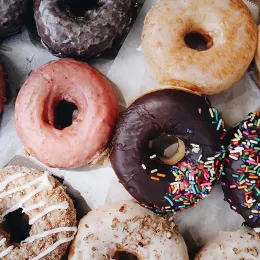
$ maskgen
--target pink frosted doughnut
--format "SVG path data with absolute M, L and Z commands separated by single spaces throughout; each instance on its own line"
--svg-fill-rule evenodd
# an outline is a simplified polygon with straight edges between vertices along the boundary
M 18 96 L 15 107 L 15 114 L 16 128 L 26 151 L 48 166 L 55 167 L 66 168 L 77 167 L 91 163 L 103 152 L 110 138 L 118 116 L 119 109 L 117 100 L 113 90 L 106 78 L 94 68 L 85 63 L 70 59 L 59 59 L 61 60 L 51 62 L 44 65 L 30 75 L 21 89 Z M 55 111 L 60 103 L 65 101 L 75 105 L 78 111 L 77 117 L 73 120 L 71 125 L 64 128 L 57 126 Z M 67 112 L 62 109 L 61 114 Z

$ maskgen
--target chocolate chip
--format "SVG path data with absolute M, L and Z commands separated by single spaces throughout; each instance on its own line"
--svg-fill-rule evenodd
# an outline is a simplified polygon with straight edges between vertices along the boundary
M 179 139 L 174 136 L 172 136 L 164 133 L 159 136 L 152 141 L 152 148 L 153 152 L 159 156 L 162 156 L 168 158 L 172 157 L 178 150 L 179 145 L 178 140 Z

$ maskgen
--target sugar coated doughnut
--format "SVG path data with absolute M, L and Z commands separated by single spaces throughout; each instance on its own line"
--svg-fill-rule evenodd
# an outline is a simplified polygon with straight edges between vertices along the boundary
M 222 185 L 225 196 L 225 200 L 230 203 L 231 209 L 232 209 L 242 215 L 242 216 L 249 225 L 253 227 L 260 227 L 260 152 L 260 112 L 256 112 L 248 115 L 235 129 L 230 141 L 228 148 L 228 156 L 226 166 L 225 175 L 223 176 Z
M 3 66 L 0 63 L 0 114 L 3 110 L 3 106 L 5 102 L 6 98 L 5 99 L 6 87 L 6 72 Z
M 112 47 L 113 43 L 122 35 L 131 18 L 131 0 L 51 0 L 36 0 L 34 3 L 34 13 L 38 31 L 43 43 L 45 44 L 52 53 L 58 56 L 81 57 L 85 58 L 98 55 L 105 50 Z
M 22 259 L 38 260 L 39 259 L 48 259 L 57 260 L 62 258 L 77 231 L 76 224 L 76 212 L 72 201 L 67 194 L 65 188 L 54 178 L 49 175 L 48 172 L 43 173 L 35 170 L 22 167 L 13 167 L 4 168 L 0 170 L 0 228 L 5 225 L 5 218 L 11 213 L 19 209 L 28 216 L 31 227 L 28 237 L 17 246 L 13 244 L 9 235 L 4 236 L 0 229 L 0 258 L 5 260 Z
M 29 0 L 9 0 L 7 1 L 1 1 L 0 4 L 0 38 L 5 38 L 10 35 L 17 33 L 23 24 L 24 20 L 28 7 Z
M 142 36 L 142 49 L 148 65 L 156 80 L 165 85 L 179 86 L 190 89 L 198 93 L 206 95 L 213 95 L 225 90 L 240 79 L 244 75 L 254 56 L 257 44 L 257 28 L 250 11 L 243 2 L 242 0 L 213 0 L 209 1 L 203 0 L 160 0 L 152 9 L 147 16 L 144 25 Z M 205 49 L 196 49 L 196 45 L 192 46 L 196 40 L 205 42 Z
M 15 107 L 15 111 L 16 129 L 27 152 L 48 166 L 65 168 L 86 165 L 96 160 L 105 149 L 110 138 L 118 116 L 118 102 L 112 88 L 107 79 L 94 68 L 85 63 L 70 59 L 61 59 L 46 64 L 31 74 L 21 89 L 18 96 Z M 70 121 L 64 122 L 64 115 L 69 114 Z
M 114 137 L 111 158 L 112 165 L 120 181 L 132 196 L 144 206 L 158 213 L 178 212 L 198 204 L 198 202 L 209 194 L 215 182 L 219 178 L 223 168 L 224 148 L 220 146 L 225 135 L 224 123 L 217 110 L 211 107 L 205 98 L 182 91 L 171 89 L 165 89 L 149 93 L 139 98 L 127 109 L 118 123 Z
M 199 253 L 195 258 L 195 260 L 207 260 L 211 259 L 218 260 L 225 260 L 223 259 L 231 260 L 258 260 L 260 256 L 260 235 L 255 233 L 253 230 L 247 227 L 242 227 L 239 229 L 234 231 L 222 232 L 214 239 L 205 246 Z
M 154 214 L 148 210 L 139 206 L 136 202 L 130 201 L 123 201 L 104 206 L 87 214 L 80 222 L 78 232 L 70 250 L 69 260 L 84 259 L 91 259 L 95 260 L 104 259 L 120 259 L 116 256 L 121 252 L 126 252 L 138 257 L 134 259 L 151 260 L 157 259 L 160 260 L 188 260 L 187 248 L 183 238 L 179 233 L 174 223 L 167 219 Z

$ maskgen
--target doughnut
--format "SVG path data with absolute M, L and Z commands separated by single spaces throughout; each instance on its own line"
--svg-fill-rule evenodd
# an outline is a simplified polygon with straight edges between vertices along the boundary
M 209 260 L 207 259 L 221 260 L 225 259 L 232 260 L 243 260 L 241 259 L 248 260 L 258 260 L 260 256 L 260 235 L 255 233 L 253 230 L 248 227 L 242 227 L 239 229 L 234 231 L 222 232 L 214 239 L 207 244 L 199 253 L 195 258 L 195 260 Z
M 172 221 L 168 218 L 161 217 L 140 206 L 135 201 L 120 201 L 94 210 L 89 213 L 80 221 L 78 231 L 70 249 L 69 256 L 69 260 L 86 259 L 91 259 L 95 260 L 104 259 L 110 260 L 111 259 L 123 259 L 119 257 L 120 253 L 124 252 L 132 255 L 132 259 L 153 260 L 151 259 L 166 260 L 173 260 L 171 259 L 185 260 L 189 259 L 186 245 L 183 238 Z
M 223 170 L 225 149 L 222 144 L 226 133 L 223 122 L 217 110 L 211 107 L 205 98 L 179 90 L 171 89 L 163 89 L 146 94 L 135 101 L 124 113 L 118 123 L 112 143 L 111 161 L 112 166 L 120 181 L 132 196 L 144 206 L 158 213 L 175 213 L 196 205 L 202 199 L 208 195 Z
M 15 107 L 15 116 L 16 128 L 26 151 L 48 166 L 53 167 L 66 168 L 77 167 L 95 162 L 104 151 L 110 139 L 114 126 L 116 123 L 119 111 L 118 102 L 112 88 L 107 79 L 92 67 L 85 63 L 70 59 L 62 59 L 45 64 L 31 74 L 22 87 L 18 95 Z M 65 120 L 67 114 L 71 120 Z
M 0 114 L 3 110 L 3 106 L 6 100 L 5 96 L 6 90 L 6 72 L 4 68 L 0 62 Z
M 5 218 L 8 218 L 8 214 L 12 213 L 20 208 L 28 217 L 31 228 L 28 237 L 22 241 L 16 246 L 10 240 L 8 236 L 4 236 L 0 231 L 0 258 L 5 260 L 22 259 L 38 260 L 39 259 L 48 259 L 57 260 L 62 258 L 75 235 L 77 230 L 76 225 L 76 212 L 72 201 L 67 194 L 65 189 L 54 177 L 50 176 L 48 172 L 43 173 L 35 170 L 23 167 L 11 166 L 0 170 L 0 226 L 5 225 Z
M 29 0 L 9 0 L 7 1 L 1 1 L 0 6 L 0 38 L 2 39 L 13 34 L 18 33 L 24 22 L 25 17 L 28 7 Z
M 256 52 L 254 61 L 255 65 L 255 70 L 259 86 L 260 86 L 260 41 L 258 41 L 257 49 Z M 260 26 L 258 26 L 258 37 L 260 40 Z
M 257 27 L 249 10 L 242 0 L 213 0 L 209 1 L 199 0 L 160 0 L 151 10 L 146 17 L 142 34 L 142 49 L 149 68 L 156 80 L 160 83 L 164 85 L 178 86 L 189 89 L 203 95 L 213 95 L 227 89 L 236 82 L 240 80 L 246 71 L 253 59 L 256 50 L 257 42 Z
M 230 204 L 231 208 L 238 213 L 245 219 L 246 223 L 253 227 L 260 227 L 260 152 L 260 112 L 250 113 L 233 131 L 227 151 L 228 152 L 228 156 L 226 160 L 225 173 L 222 179 L 222 186 L 226 201 Z
M 131 19 L 131 0 L 90 0 L 86 1 L 80 0 L 34 0 L 34 14 L 38 32 L 44 44 L 54 55 L 78 58 L 86 58 L 96 56 L 108 49 L 117 41 L 124 32 Z

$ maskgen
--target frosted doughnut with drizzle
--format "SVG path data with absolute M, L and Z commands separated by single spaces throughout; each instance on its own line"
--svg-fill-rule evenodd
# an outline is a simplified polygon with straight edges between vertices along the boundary
M 216 109 L 212 108 L 205 98 L 182 91 L 171 89 L 164 89 L 147 94 L 138 99 L 126 110 L 117 126 L 113 141 L 113 148 L 111 156 L 111 163 L 119 179 L 132 196 L 144 206 L 149 208 L 158 213 L 175 213 L 196 205 L 210 193 L 215 182 L 220 176 L 223 169 L 224 156 L 225 148 L 221 145 L 225 135 L 224 123 Z
M 76 213 L 72 201 L 67 194 L 64 187 L 54 178 L 50 176 L 48 172 L 42 173 L 35 170 L 22 167 L 8 167 L 0 170 L 0 225 L 5 227 L 5 219 L 9 213 L 13 212 L 20 208 L 29 218 L 29 222 L 31 229 L 28 237 L 21 242 L 18 247 L 13 244 L 8 233 L 0 231 L 0 257 L 7 260 L 16 259 L 26 259 L 37 260 L 42 258 L 56 260 L 61 259 L 65 253 L 70 243 L 73 239 L 77 231 L 76 224 Z
M 251 227 L 260 228 L 260 112 L 248 114 L 248 116 L 235 128 L 228 147 L 228 154 L 225 174 L 222 179 L 222 185 L 225 196 L 225 200 L 229 203 L 232 209 L 240 214 Z

